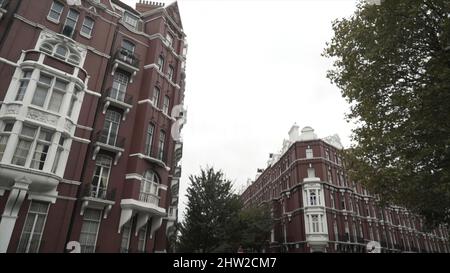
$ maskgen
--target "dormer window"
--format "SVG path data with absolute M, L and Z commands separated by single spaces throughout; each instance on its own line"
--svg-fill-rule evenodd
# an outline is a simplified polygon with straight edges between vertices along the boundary
M 134 29 L 135 30 L 137 30 L 138 26 L 138 24 L 139 18 L 136 16 L 130 13 L 125 11 L 124 14 L 123 18 L 123 22 L 128 26 Z

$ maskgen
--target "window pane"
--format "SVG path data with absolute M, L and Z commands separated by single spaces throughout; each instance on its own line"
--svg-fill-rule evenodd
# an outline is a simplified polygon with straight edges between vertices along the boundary
M 64 93 L 54 90 L 54 92 L 52 93 L 48 108 L 48 110 L 56 112 L 59 112 L 64 97 Z
M 52 4 L 49 14 L 49 17 L 58 21 L 59 21 L 60 16 L 64 7 L 62 4 L 56 1 L 55 0 Z
M 84 20 L 81 30 L 81 32 L 87 35 L 88 36 L 90 36 L 94 25 L 94 21 L 91 19 L 87 17 Z
M 49 85 L 50 85 L 52 81 L 52 77 L 44 75 L 40 75 L 39 82 Z
M 48 90 L 48 88 L 43 86 L 38 85 L 36 89 L 31 103 L 34 105 L 38 106 L 43 107 L 44 105 Z
M 65 58 L 67 54 L 68 50 L 64 47 L 60 45 L 58 46 L 57 46 L 55 54 L 56 55 L 62 58 Z

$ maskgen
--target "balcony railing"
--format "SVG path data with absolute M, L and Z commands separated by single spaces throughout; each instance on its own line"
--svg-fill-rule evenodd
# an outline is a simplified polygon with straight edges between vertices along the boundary
M 110 132 L 109 132 L 105 130 L 101 130 L 101 131 L 96 132 L 94 136 L 94 142 L 98 142 L 111 146 L 117 147 L 123 149 L 125 141 L 125 139 L 124 137 L 116 136 L 111 135 Z
M 127 64 L 137 68 L 139 67 L 139 55 L 135 53 L 130 51 L 123 48 L 121 48 L 116 51 L 115 56 L 114 56 L 116 60 L 119 60 Z
M 159 206 L 159 201 L 160 197 L 156 195 L 151 193 L 141 192 L 140 193 L 139 200 L 143 202 L 152 204 L 158 206 Z
M 131 105 L 133 97 L 125 92 L 112 87 L 107 89 L 105 94 L 106 96 L 106 98 L 110 98 L 120 102 L 127 103 L 125 104 Z
M 97 186 L 90 184 L 85 187 L 84 195 L 85 197 L 89 197 L 113 201 L 115 198 L 116 190 L 114 189 L 108 192 L 107 189 L 107 188 Z

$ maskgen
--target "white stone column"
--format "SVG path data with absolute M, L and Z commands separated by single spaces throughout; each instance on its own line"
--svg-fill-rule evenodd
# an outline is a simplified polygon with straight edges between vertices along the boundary
M 0 223 L 0 253 L 6 253 L 8 248 L 18 215 L 18 213 L 24 200 L 28 190 L 28 186 L 31 184 L 31 180 L 27 179 L 25 176 L 21 178 L 17 179 L 14 185 L 11 189 Z

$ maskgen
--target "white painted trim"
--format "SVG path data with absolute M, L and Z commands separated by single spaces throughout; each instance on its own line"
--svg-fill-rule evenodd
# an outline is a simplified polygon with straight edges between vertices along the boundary
M 141 181 L 143 177 L 142 176 L 142 175 L 135 173 L 129 173 L 131 174 L 126 174 L 126 178 L 124 179 L 129 180 L 133 180 L 131 179 L 139 180 Z
M 84 144 L 88 144 L 92 142 L 91 141 L 87 139 L 81 138 L 74 136 L 73 135 L 73 140 Z
M 61 183 L 69 184 L 72 185 L 76 185 L 78 186 L 82 184 L 82 182 L 76 181 L 74 180 L 62 179 Z
M 89 131 L 93 131 L 93 128 L 77 124 L 75 126 L 80 129 Z
M 96 97 L 101 97 L 101 94 L 97 92 L 93 91 L 90 90 L 86 88 L 84 91 L 88 94 Z
M 8 64 L 12 66 L 16 67 L 20 66 L 18 64 L 7 59 L 0 57 L 0 62 L 2 62 Z

